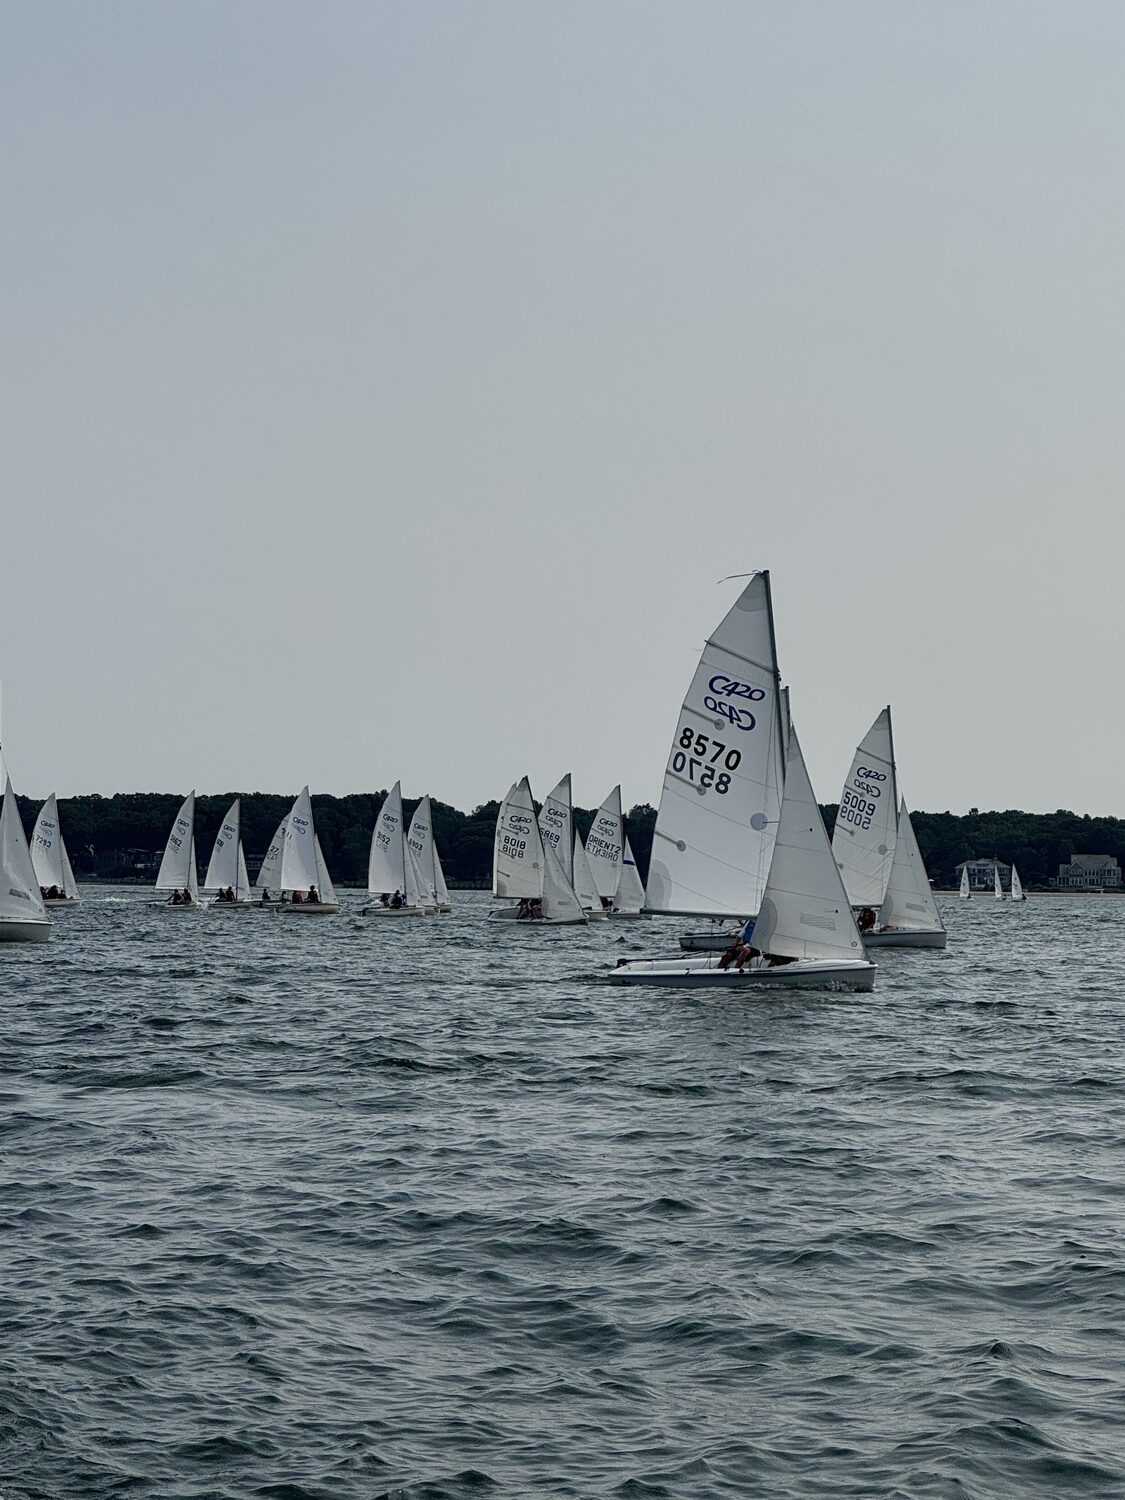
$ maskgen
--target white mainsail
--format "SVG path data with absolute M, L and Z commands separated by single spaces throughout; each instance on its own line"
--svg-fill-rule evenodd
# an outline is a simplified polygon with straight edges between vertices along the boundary
M 498 897 L 519 898 L 543 897 L 544 891 L 543 847 L 537 823 L 529 782 L 527 776 L 511 787 L 499 809 L 494 840 L 494 867 L 493 894 Z
M 194 828 L 195 794 L 194 789 L 184 801 L 174 821 L 163 856 L 156 882 L 156 890 L 188 890 L 193 900 L 197 900 L 199 895 Z
M 433 845 L 433 861 L 434 889 L 439 907 L 448 907 L 450 903 L 450 896 L 439 854 L 435 841 Z
M 751 941 L 764 953 L 801 959 L 863 959 L 863 946 L 810 782 L 795 730 L 791 728 L 783 798 L 774 849 Z
M 407 849 L 414 859 L 419 883 L 419 900 L 421 904 L 436 905 L 438 901 L 436 874 L 436 854 L 433 837 L 431 801 L 428 795 L 422 798 L 415 810 L 406 835 Z
M 960 899 L 971 899 L 971 892 L 968 868 L 963 866 L 959 892 Z
M 224 818 L 216 835 L 214 846 L 203 884 L 205 889 L 232 889 L 236 903 L 249 900 L 250 890 L 240 835 L 240 798 L 236 798 Z
M 335 904 L 337 899 L 333 884 L 326 866 L 318 835 L 314 835 L 314 847 L 316 871 L 317 875 L 316 886 L 320 904 Z
M 33 865 L 39 886 L 44 889 L 61 889 L 68 900 L 78 899 L 77 886 L 61 831 L 56 796 L 53 792 L 41 808 L 34 828 L 30 847 Z
M 1011 885 L 1010 898 L 1012 902 L 1020 902 L 1025 899 L 1022 884 L 1016 868 L 1013 862 L 1011 870 Z
M 941 932 L 945 929 L 935 901 L 904 798 L 899 807 L 896 848 L 885 896 L 880 908 L 880 927 L 903 931 Z
M 316 886 L 322 875 L 318 865 L 318 850 L 309 789 L 306 785 L 296 799 L 288 816 L 280 870 L 279 884 L 283 891 L 306 893 L 309 888 Z
M 600 898 L 581 838 L 576 828 L 573 837 L 573 863 L 575 892 L 581 906 L 586 910 L 601 913 L 603 909 Z
M 10 779 L 5 776 L 5 787 L 0 815 L 0 922 L 40 922 L 49 929 L 50 923 L 40 891 L 40 887 Z
M 257 876 L 254 888 L 262 892 L 281 891 L 281 866 L 289 815 L 287 814 L 279 824 Z
M 403 812 L 400 780 L 396 782 L 383 804 L 373 831 L 369 855 L 368 890 L 371 895 L 389 894 L 398 891 L 408 896 L 407 863 L 403 835 Z
M 831 846 L 852 906 L 880 907 L 886 892 L 895 851 L 898 819 L 898 800 L 890 706 L 880 713 L 858 747 L 842 791 Z
M 615 901 L 615 907 L 618 912 L 625 915 L 639 915 L 643 909 L 645 892 L 635 861 L 628 836 L 624 836 L 621 876 L 618 886 Z
M 683 704 L 669 754 L 655 829 L 646 895 L 646 910 L 674 915 L 744 917 L 758 912 L 777 832 L 786 762 L 780 728 L 782 714 L 768 571 L 755 574 L 707 642 Z
M 550 922 L 571 924 L 585 923 L 588 919 L 579 902 L 569 878 L 554 850 L 546 847 L 543 852 L 543 885 L 542 908 L 544 919 Z
M 540 836 L 545 849 L 549 849 L 554 853 L 570 880 L 573 875 L 573 822 L 571 776 L 568 772 L 549 794 L 542 805 L 538 819 Z
M 616 896 L 621 877 L 624 842 L 624 823 L 619 784 L 607 796 L 596 813 L 585 841 L 586 856 L 600 896 L 613 901 Z
M 999 863 L 994 860 L 994 896 L 996 900 L 1001 901 L 1004 899 L 1000 875 Z

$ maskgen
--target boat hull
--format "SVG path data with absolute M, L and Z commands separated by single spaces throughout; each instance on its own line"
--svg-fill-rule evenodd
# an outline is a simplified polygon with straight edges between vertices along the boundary
M 32 919 L 15 918 L 11 919 L 0 919 L 0 942 L 45 942 L 50 938 L 52 924 L 49 918 Z
M 605 975 L 612 984 L 650 985 L 707 990 L 768 991 L 779 989 L 843 989 L 869 991 L 873 988 L 876 966 L 864 960 L 800 960 L 774 968 L 766 966 L 741 969 L 719 969 L 715 960 L 686 958 L 626 961 Z
M 324 915 L 338 914 L 341 910 L 339 903 L 313 903 L 309 902 L 295 903 L 287 902 L 277 904 L 277 908 L 286 914 L 315 916 Z
M 947 934 L 943 931 L 916 931 L 903 930 L 891 932 L 875 932 L 863 935 L 864 948 L 882 947 L 944 949 L 947 942 Z
M 207 905 L 207 909 L 211 911 L 228 912 L 236 912 L 251 911 L 255 909 L 255 905 L 250 901 L 240 901 L 230 902 L 210 901 Z
M 198 911 L 202 909 L 202 904 L 198 902 L 181 903 L 173 904 L 166 900 L 154 900 L 149 903 L 152 907 L 176 913 L 181 912 Z
M 71 907 L 75 907 L 82 904 L 82 898 L 78 897 L 70 898 L 44 898 L 44 905 L 49 908 Z
M 399 918 L 404 917 L 420 917 L 430 914 L 430 909 L 416 906 L 392 907 L 384 907 L 380 904 L 364 906 L 361 910 L 360 915 L 367 917 Z
M 528 928 L 538 928 L 550 925 L 570 926 L 587 925 L 589 919 L 586 916 L 561 920 L 543 916 L 535 918 L 520 918 L 515 907 L 493 909 L 488 914 L 488 921 L 506 922 Z

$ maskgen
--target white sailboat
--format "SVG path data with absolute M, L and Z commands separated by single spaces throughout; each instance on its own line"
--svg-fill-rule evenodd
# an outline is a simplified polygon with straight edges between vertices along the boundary
M 3 804 L 0 813 L 0 941 L 46 942 L 50 936 L 52 923 L 46 909 L 10 780 L 5 774 Z
M 1000 901 L 1004 900 L 1004 895 L 1001 882 L 999 863 L 994 860 L 994 896 L 995 900 Z
M 281 909 L 285 914 L 319 915 L 336 914 L 340 910 L 315 829 L 309 789 L 306 785 L 296 799 L 288 816 L 281 861 L 279 882 L 283 896 L 289 892 L 289 900 L 283 902 Z
M 645 911 L 738 924 L 729 936 L 718 924 L 709 932 L 692 932 L 680 944 L 698 952 L 726 946 L 748 918 L 758 912 L 777 832 L 785 770 L 788 710 L 779 677 L 768 571 L 756 573 L 706 643 L 677 720 L 664 777 L 646 888 Z
M 865 947 L 880 946 L 942 948 L 946 947 L 947 935 L 935 901 L 906 805 L 902 799 L 898 812 L 896 845 L 886 891 L 880 907 L 877 929 L 863 935 Z
M 1013 863 L 1011 870 L 1010 900 L 1014 903 L 1022 902 L 1026 899 L 1017 869 Z
M 195 806 L 194 789 L 183 802 L 173 823 L 156 880 L 156 891 L 171 891 L 171 896 L 156 905 L 171 911 L 196 910 L 199 906 L 199 893 L 194 826 Z
M 607 977 L 617 984 L 652 984 L 705 989 L 845 988 L 871 990 L 876 966 L 863 956 L 863 946 L 810 782 L 795 730 L 791 728 L 783 797 L 769 870 L 762 890 L 753 937 L 754 948 L 760 952 L 742 968 L 719 966 L 724 960 L 713 954 L 620 963 Z
M 433 831 L 431 798 L 426 794 L 417 806 L 407 833 L 407 845 L 414 855 L 421 882 L 421 900 L 436 914 L 449 914 L 452 909 Z
M 623 835 L 621 873 L 611 916 L 619 920 L 639 918 L 643 912 L 645 893 L 627 833 Z
M 882 904 L 890 877 L 898 834 L 898 791 L 894 756 L 890 706 L 883 709 L 859 744 L 842 790 L 831 846 L 852 906 L 877 908 Z
M 34 828 L 30 846 L 35 875 L 46 907 L 60 907 L 75 906 L 82 903 L 61 831 L 56 797 L 53 792 L 41 808 Z
M 258 904 L 264 908 L 268 908 L 281 900 L 281 867 L 289 816 L 288 812 L 280 822 L 256 877 L 253 888 L 258 897 Z
M 959 891 L 959 898 L 963 900 L 971 899 L 971 890 L 968 869 L 963 866 Z
M 434 908 L 425 904 L 423 893 L 424 883 L 413 852 L 404 834 L 404 820 L 400 782 L 396 781 L 381 809 L 373 831 L 369 855 L 368 894 L 374 899 L 361 909 L 364 916 L 413 917 L 431 914 Z
M 539 829 L 529 782 L 527 776 L 511 787 L 499 810 L 495 832 L 493 894 L 499 898 L 515 899 L 518 904 L 489 912 L 489 920 L 518 922 L 522 925 L 582 925 L 588 921 L 564 869 L 553 849 L 545 849 Z
M 204 890 L 215 890 L 220 894 L 209 904 L 213 909 L 227 911 L 252 909 L 251 890 L 241 839 L 240 824 L 241 798 L 236 798 L 224 818 L 217 833 L 203 885 Z M 229 898 L 224 895 L 228 890 L 231 894 Z
M 580 906 L 590 921 L 604 921 L 607 917 L 582 842 L 574 827 L 571 776 L 568 772 L 549 794 L 542 805 L 538 820 L 539 832 L 545 850 L 554 854 L 573 888 Z

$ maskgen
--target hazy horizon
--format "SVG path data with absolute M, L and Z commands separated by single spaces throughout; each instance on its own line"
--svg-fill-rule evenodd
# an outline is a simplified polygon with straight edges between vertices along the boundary
M 620 780 L 626 805 L 656 801 L 676 714 L 700 648 L 742 585 L 718 579 L 770 568 L 780 660 L 818 799 L 835 802 L 857 740 L 890 701 L 903 791 L 911 808 L 1120 813 L 1122 704 L 1104 688 L 1119 607 L 1125 514 L 1118 497 L 1125 215 L 1114 191 L 1122 144 L 1118 72 L 1125 13 L 1113 6 L 665 3 L 334 4 L 201 0 L 181 6 L 6 4 L 3 80 L 5 517 L 3 750 L 23 795 L 154 790 L 362 792 L 394 783 L 470 811 L 527 773 L 539 799 L 570 769 L 577 803 L 592 808 Z

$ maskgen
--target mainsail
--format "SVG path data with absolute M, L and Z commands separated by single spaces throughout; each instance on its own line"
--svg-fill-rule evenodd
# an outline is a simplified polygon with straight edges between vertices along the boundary
M 624 842 L 624 823 L 619 784 L 607 796 L 596 813 L 585 841 L 586 856 L 600 897 L 613 901 L 616 896 L 621 877 Z
M 880 713 L 858 747 L 842 791 L 832 841 L 832 847 L 851 905 L 877 907 L 882 903 L 891 873 L 897 834 L 898 801 L 890 707 Z
M 935 902 L 905 801 L 901 801 L 899 810 L 896 848 L 887 888 L 880 912 L 880 927 L 905 931 L 942 932 L 944 926 Z
M 77 886 L 60 827 L 56 795 L 52 793 L 41 809 L 34 828 L 30 847 L 34 870 L 39 886 L 44 889 L 61 889 L 68 900 L 79 899 Z
M 49 928 L 49 921 L 10 779 L 5 776 L 5 787 L 0 815 L 0 921 L 39 921 Z
M 249 901 L 250 889 L 240 835 L 240 798 L 236 798 L 224 818 L 218 831 L 204 881 L 204 888 L 222 890 L 232 888 L 235 902 Z
M 502 898 L 536 898 L 544 895 L 543 847 L 538 827 L 529 782 L 527 776 L 511 787 L 499 809 L 494 840 L 494 865 L 493 894 Z
M 156 890 L 188 890 L 193 900 L 197 900 L 199 895 L 194 828 L 195 794 L 194 789 L 184 801 L 173 824 L 158 873 L 156 884 Z

